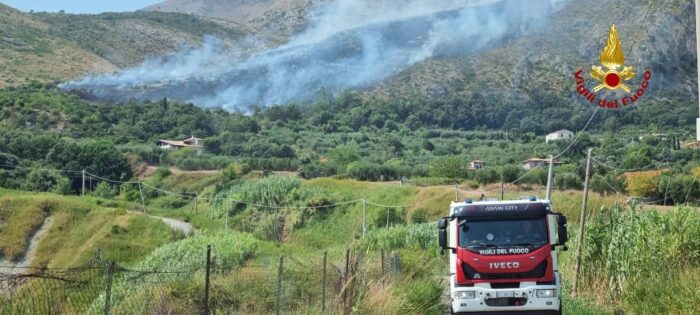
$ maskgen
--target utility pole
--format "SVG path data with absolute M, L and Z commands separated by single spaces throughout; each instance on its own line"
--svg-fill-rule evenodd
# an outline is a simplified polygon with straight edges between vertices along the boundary
M 551 197 L 553 182 L 553 166 L 554 160 L 552 155 L 550 155 L 549 160 L 549 166 L 548 175 L 547 186 L 546 197 L 545 199 L 550 201 L 551 203 Z
M 504 183 L 502 180 L 501 185 L 501 190 L 500 188 L 501 196 L 501 201 L 505 200 L 504 199 Z
M 698 74 L 698 84 L 699 102 L 700 100 L 700 0 L 695 0 L 696 18 L 696 40 L 698 56 L 697 60 Z M 700 141 L 700 117 L 696 119 L 696 129 L 697 127 L 696 141 Z M 699 104 L 700 107 L 700 101 Z
M 145 202 L 142 190 L 141 182 L 139 180 L 138 184 L 140 196 L 142 204 L 143 209 L 143 213 L 146 214 L 147 211 L 146 210 Z
M 81 196 L 84 196 L 85 194 L 85 177 L 86 173 L 84 169 L 82 171 L 82 183 Z
M 367 212 L 367 204 L 365 199 L 362 199 L 363 208 L 362 227 L 362 238 L 364 241 L 367 228 L 366 222 Z
M 580 258 L 582 250 L 585 230 L 586 211 L 588 199 L 588 193 L 590 174 L 590 169 L 592 148 L 591 150 L 589 147 L 587 155 L 586 172 L 584 186 L 583 201 L 580 218 L 579 231 L 577 243 L 577 250 L 575 258 L 575 270 L 574 281 L 572 289 L 572 296 L 576 297 L 577 290 L 578 280 L 580 272 Z

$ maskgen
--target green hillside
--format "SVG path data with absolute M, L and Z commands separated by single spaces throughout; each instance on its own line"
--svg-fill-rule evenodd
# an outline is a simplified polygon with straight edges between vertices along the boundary
M 201 44 L 205 35 L 211 35 L 219 39 L 223 47 L 233 48 L 245 50 L 241 43 L 244 38 L 257 35 L 251 28 L 230 22 L 212 20 L 183 14 L 150 12 L 118 13 L 108 13 L 96 15 L 82 15 L 55 13 L 23 13 L 0 3 L 0 82 L 0 87 L 16 86 L 33 82 L 53 82 L 71 80 L 88 74 L 111 72 L 141 63 L 148 57 L 161 56 L 181 49 L 184 45 L 197 46 Z M 266 38 L 260 38 L 260 43 L 266 43 Z

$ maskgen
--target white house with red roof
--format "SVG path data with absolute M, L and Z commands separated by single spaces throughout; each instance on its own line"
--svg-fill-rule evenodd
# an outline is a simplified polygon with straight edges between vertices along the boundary
M 172 150 L 178 150 L 184 148 L 193 148 L 197 150 L 198 154 L 202 153 L 204 146 L 204 140 L 193 136 L 188 138 L 181 141 L 173 140 L 159 140 L 157 144 L 161 149 Z

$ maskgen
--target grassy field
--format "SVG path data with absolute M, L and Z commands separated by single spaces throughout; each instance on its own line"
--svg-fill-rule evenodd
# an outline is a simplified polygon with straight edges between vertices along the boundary
M 16 259 L 24 254 L 30 237 L 47 216 L 53 219 L 44 238 L 39 245 L 31 266 L 60 268 L 75 266 L 91 259 L 99 252 L 106 259 L 112 259 L 122 262 L 136 262 L 160 246 L 182 238 L 181 233 L 175 232 L 159 220 L 127 212 L 128 204 L 91 197 L 69 197 L 44 193 L 35 193 L 0 190 L 0 249 L 6 257 Z
M 297 180 L 273 179 L 252 184 L 253 179 L 235 184 L 229 193 L 259 200 L 245 200 L 261 204 L 280 202 L 298 205 L 319 202 L 315 194 L 321 192 L 328 202 L 346 204 L 311 213 L 283 208 L 272 212 L 254 206 L 218 205 L 208 198 L 214 197 L 214 186 L 221 184 L 220 176 L 178 174 L 161 177 L 151 185 L 180 192 L 204 191 L 195 209 L 193 199 L 145 192 L 148 213 L 191 222 L 204 236 L 184 239 L 159 221 L 126 210 L 140 210 L 139 203 L 84 197 L 68 197 L 0 190 L 0 215 L 5 230 L 12 223 L 11 233 L 2 233 L 3 238 L 24 239 L 46 216 L 55 218 L 47 238 L 41 243 L 34 264 L 61 267 L 80 264 L 100 250 L 103 256 L 137 268 L 166 267 L 173 269 L 194 269 L 201 264 L 205 244 L 214 243 L 217 265 L 227 266 L 213 277 L 214 303 L 219 309 L 235 313 L 270 312 L 274 310 L 274 279 L 280 255 L 286 257 L 285 309 L 291 312 L 318 312 L 319 285 L 308 285 L 321 282 L 319 270 L 325 251 L 330 265 L 340 269 L 345 264 L 345 249 L 350 249 L 358 277 L 352 284 L 350 294 L 355 310 L 362 313 L 437 313 L 443 310 L 447 260 L 437 249 L 434 221 L 445 214 L 454 194 L 453 186 L 401 186 L 397 183 L 374 183 L 349 180 L 317 179 L 294 184 Z M 591 194 L 582 274 L 578 299 L 563 293 L 566 314 L 589 314 L 612 313 L 618 310 L 634 313 L 692 313 L 690 301 L 698 299 L 700 245 L 696 237 L 700 215 L 694 210 L 665 210 L 661 213 L 616 207 L 620 198 Z M 554 210 L 567 214 L 570 222 L 571 250 L 559 254 L 565 290 L 570 291 L 573 278 L 573 259 L 582 195 L 577 190 L 553 193 Z M 177 278 L 144 285 L 149 294 L 175 294 L 187 302 L 169 302 L 173 310 L 194 310 L 204 284 L 196 270 L 191 279 Z M 264 213 L 273 214 L 271 227 L 283 235 L 280 239 L 252 228 L 268 218 Z M 544 194 L 541 187 L 531 187 L 522 192 L 508 186 L 505 198 Z M 380 252 L 385 254 L 385 264 L 395 257 L 400 260 L 400 269 L 381 269 Z M 3 240 L 3 252 L 21 254 L 22 245 Z M 480 191 L 461 186 L 460 198 L 478 198 Z M 140 303 L 150 295 L 126 295 L 120 303 Z M 363 199 L 367 201 L 367 235 L 362 237 Z M 245 195 L 251 187 L 258 191 L 279 191 L 275 194 Z M 417 211 L 424 213 L 423 223 L 414 223 Z M 399 208 L 389 208 L 384 205 L 406 205 Z M 250 233 L 240 233 L 238 229 L 248 229 Z

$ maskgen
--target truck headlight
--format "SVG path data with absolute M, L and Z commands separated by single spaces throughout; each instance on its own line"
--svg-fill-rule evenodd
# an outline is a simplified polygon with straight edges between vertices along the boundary
M 539 290 L 536 290 L 536 297 L 539 298 L 553 298 L 557 297 L 557 290 L 555 289 L 543 289 Z
M 458 300 L 466 300 L 475 299 L 475 292 L 473 291 L 459 291 L 455 293 L 455 298 Z

